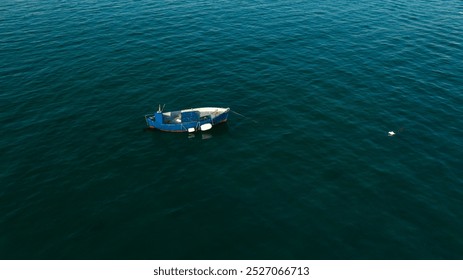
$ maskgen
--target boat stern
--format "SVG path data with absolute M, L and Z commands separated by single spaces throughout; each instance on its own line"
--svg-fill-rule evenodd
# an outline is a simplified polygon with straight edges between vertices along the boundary
M 152 113 L 151 115 L 145 115 L 145 119 L 147 127 L 150 128 L 154 129 L 155 127 L 155 117 Z
M 145 120 L 148 127 L 154 129 L 154 128 L 158 129 L 162 126 L 163 120 L 163 116 L 162 112 L 160 112 L 158 111 L 157 113 L 145 115 Z

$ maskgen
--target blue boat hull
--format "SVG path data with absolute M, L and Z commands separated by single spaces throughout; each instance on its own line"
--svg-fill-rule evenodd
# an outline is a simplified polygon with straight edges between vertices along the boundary
M 188 109 L 186 110 L 163 113 L 164 112 L 159 111 L 151 115 L 145 115 L 146 124 L 149 128 L 169 132 L 192 132 L 208 130 L 216 125 L 227 121 L 230 109 L 228 108 L 205 107 L 205 108 Z

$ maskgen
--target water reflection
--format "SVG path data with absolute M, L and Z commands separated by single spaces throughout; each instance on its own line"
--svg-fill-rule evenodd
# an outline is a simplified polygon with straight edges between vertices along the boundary
M 198 138 L 199 138 L 200 136 L 201 140 L 205 140 L 209 139 L 213 137 L 211 133 L 207 133 L 201 132 L 203 133 L 189 133 L 188 136 L 189 139 Z

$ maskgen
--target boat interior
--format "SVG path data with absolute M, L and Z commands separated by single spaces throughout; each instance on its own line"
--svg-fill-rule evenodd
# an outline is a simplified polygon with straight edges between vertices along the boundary
M 163 113 L 163 123 L 173 123 L 171 124 L 186 122 L 198 121 L 210 118 L 212 119 L 227 111 L 228 108 L 205 107 L 203 108 L 198 108 L 167 112 Z

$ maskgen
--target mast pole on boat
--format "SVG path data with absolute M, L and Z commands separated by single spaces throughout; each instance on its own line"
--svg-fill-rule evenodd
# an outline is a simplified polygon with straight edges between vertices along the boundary
M 161 104 L 159 104 L 158 107 L 158 111 L 156 112 L 161 113 L 163 112 L 161 111 L 163 111 L 166 104 L 163 105 L 162 110 L 161 108 Z

